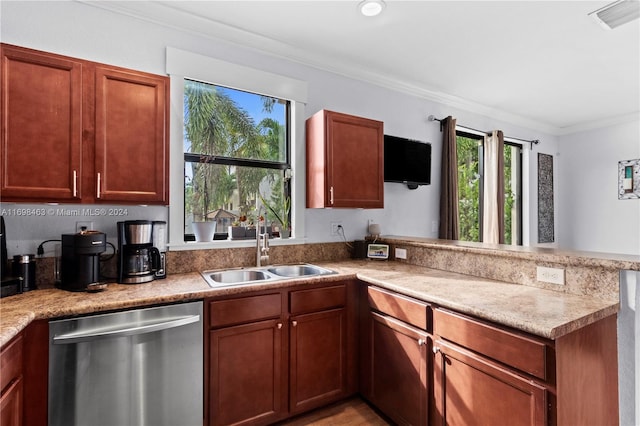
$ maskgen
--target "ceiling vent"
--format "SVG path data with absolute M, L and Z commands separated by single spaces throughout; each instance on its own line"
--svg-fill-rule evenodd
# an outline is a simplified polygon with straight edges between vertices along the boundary
M 593 12 L 589 13 L 600 25 L 607 29 L 613 29 L 624 24 L 632 21 L 640 17 L 640 1 L 636 0 L 618 0 Z

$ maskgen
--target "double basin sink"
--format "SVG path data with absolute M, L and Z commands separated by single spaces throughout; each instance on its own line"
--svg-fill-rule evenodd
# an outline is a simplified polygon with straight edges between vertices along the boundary
M 258 268 L 234 269 L 210 271 L 203 271 L 201 274 L 212 288 L 224 287 L 246 285 L 297 278 L 307 278 L 325 275 L 335 274 L 336 272 L 316 265 L 308 264 L 294 264 L 288 265 L 267 266 Z

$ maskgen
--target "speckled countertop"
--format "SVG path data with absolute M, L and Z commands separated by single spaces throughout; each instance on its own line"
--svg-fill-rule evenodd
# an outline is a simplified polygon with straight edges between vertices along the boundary
M 110 284 L 106 291 L 98 293 L 76 293 L 55 289 L 44 289 L 0 299 L 0 345 L 4 345 L 33 320 L 46 319 L 190 300 L 274 288 L 303 286 L 323 280 L 328 282 L 357 277 L 364 281 L 436 304 L 548 338 L 554 339 L 607 316 L 615 314 L 618 310 L 618 303 L 587 296 L 575 295 L 439 270 L 392 261 L 361 261 L 316 262 L 335 271 L 339 274 L 313 278 L 285 280 L 263 284 L 215 289 L 210 288 L 198 273 L 176 274 L 148 284 L 132 285 Z

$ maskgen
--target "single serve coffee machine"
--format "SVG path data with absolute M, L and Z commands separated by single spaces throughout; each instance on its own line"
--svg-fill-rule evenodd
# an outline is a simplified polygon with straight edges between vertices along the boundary
M 93 287 L 100 286 L 100 255 L 106 251 L 106 234 L 99 231 L 84 231 L 74 234 L 62 234 L 62 244 L 60 280 L 59 287 L 62 289 L 72 291 L 90 291 Z
M 132 220 L 130 221 L 117 222 L 118 240 L 118 282 L 126 284 L 137 284 L 153 281 L 156 277 L 156 273 L 161 267 L 161 263 L 159 250 L 153 244 L 153 222 L 149 220 Z

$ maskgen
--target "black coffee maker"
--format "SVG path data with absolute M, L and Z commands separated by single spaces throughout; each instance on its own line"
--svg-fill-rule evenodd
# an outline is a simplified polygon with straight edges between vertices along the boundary
M 100 281 L 100 254 L 106 251 L 106 234 L 98 231 L 84 231 L 74 234 L 62 234 L 62 245 L 60 279 L 59 288 L 71 291 L 85 291 L 91 288 L 92 285 L 98 285 Z
M 137 284 L 151 281 L 156 278 L 156 273 L 161 267 L 160 254 L 158 248 L 153 246 L 153 222 L 149 220 L 132 220 L 132 221 L 117 222 L 118 238 L 118 282 L 128 284 Z

